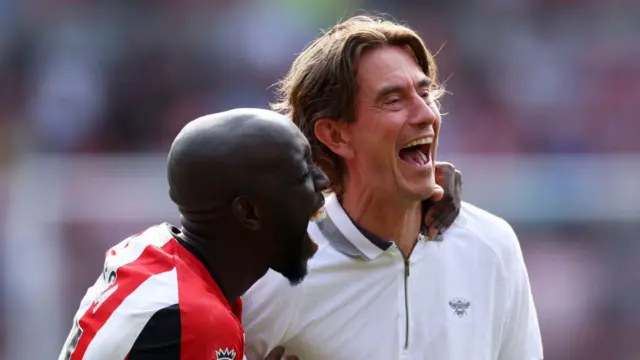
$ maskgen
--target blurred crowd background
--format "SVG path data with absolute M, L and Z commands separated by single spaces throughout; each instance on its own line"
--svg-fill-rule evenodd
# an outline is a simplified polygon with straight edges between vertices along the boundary
M 640 360 L 640 71 L 640 2 L 633 0 L 106 0 L 0 0 L 0 224 L 0 359 L 23 360 L 54 358 L 62 345 L 81 297 L 100 272 L 104 252 L 109 246 L 155 222 L 178 220 L 165 192 L 163 157 L 177 131 L 188 121 L 200 115 L 235 107 L 266 107 L 273 99 L 271 85 L 284 75 L 297 53 L 322 30 L 364 9 L 374 13 L 387 13 L 417 29 L 433 52 L 449 94 L 443 101 L 444 118 L 438 159 L 454 162 L 463 172 L 465 199 L 495 212 L 510 221 L 521 239 L 538 307 L 547 360 Z

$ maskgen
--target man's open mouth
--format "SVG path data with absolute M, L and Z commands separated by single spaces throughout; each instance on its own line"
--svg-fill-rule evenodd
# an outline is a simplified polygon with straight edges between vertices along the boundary
M 324 195 L 319 195 L 323 197 L 322 198 L 318 203 L 316 207 L 317 207 L 317 209 L 312 215 L 310 218 L 310 222 L 315 222 L 320 221 L 326 218 L 326 212 L 324 206 Z
M 405 145 L 399 152 L 399 157 L 403 162 L 413 166 L 418 166 L 420 167 L 429 165 L 431 161 L 430 149 L 433 141 L 433 137 L 427 136 L 412 141 Z

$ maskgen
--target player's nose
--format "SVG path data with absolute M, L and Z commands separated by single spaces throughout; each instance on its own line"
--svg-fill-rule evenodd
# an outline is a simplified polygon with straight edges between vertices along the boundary
M 317 192 L 321 192 L 327 189 L 329 185 L 329 180 L 327 176 L 323 171 L 316 167 L 314 173 L 314 179 L 313 177 L 315 189 Z

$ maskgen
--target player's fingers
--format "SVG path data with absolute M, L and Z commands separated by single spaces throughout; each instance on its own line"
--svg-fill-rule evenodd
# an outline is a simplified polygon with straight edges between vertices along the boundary
M 434 187 L 433 193 L 429 199 L 435 202 L 442 200 L 442 199 L 444 196 L 444 190 L 441 186 L 436 184 Z
M 453 210 L 457 208 L 455 200 L 451 194 L 443 194 L 437 202 L 430 201 L 429 205 L 430 205 L 425 215 L 425 223 L 427 226 L 431 226 L 433 221 L 437 220 L 442 221 Z
M 445 162 L 436 162 L 435 171 L 436 179 L 436 183 L 441 185 L 445 185 L 445 183 L 449 178 L 453 178 L 453 174 L 456 170 L 453 164 Z
M 460 171 L 456 169 L 455 171 L 454 180 L 455 184 L 459 186 L 462 186 L 462 175 Z
M 437 228 L 433 227 L 432 227 L 428 229 L 427 234 L 427 238 L 430 240 L 434 240 L 438 233 Z
M 429 208 L 425 216 L 425 224 L 427 227 L 427 237 L 432 241 L 438 233 L 438 231 L 441 225 L 442 220 L 445 216 L 443 213 L 442 208 L 436 205 Z
M 460 209 L 456 209 L 456 210 L 451 211 L 447 216 L 442 218 L 442 221 L 440 221 L 439 228 L 439 233 L 442 233 L 451 226 L 457 217 L 460 211 Z
M 434 206 L 430 206 L 425 215 L 424 220 L 426 226 L 430 228 L 436 221 L 439 216 L 441 211 L 437 205 L 432 205 Z
M 456 169 L 454 165 L 452 163 L 443 161 L 437 161 L 436 160 L 435 165 L 436 170 L 454 170 Z
M 443 233 L 450 224 L 449 220 L 453 211 L 446 212 L 441 212 L 437 213 L 437 216 L 432 219 L 430 225 L 429 223 L 427 235 L 429 239 L 433 240 L 437 235 Z

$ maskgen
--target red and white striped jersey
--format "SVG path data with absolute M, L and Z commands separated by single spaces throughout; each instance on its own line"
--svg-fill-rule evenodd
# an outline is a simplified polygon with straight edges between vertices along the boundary
M 107 251 L 102 274 L 84 296 L 74 319 L 74 324 L 58 360 L 138 360 L 142 359 L 179 360 L 242 360 L 244 356 L 244 333 L 240 322 L 242 305 L 240 299 L 231 307 L 202 262 L 172 235 L 171 225 L 164 223 L 152 227 L 121 242 Z

